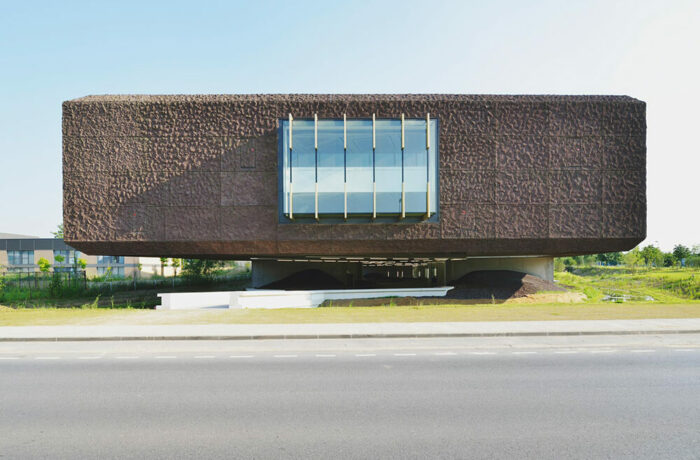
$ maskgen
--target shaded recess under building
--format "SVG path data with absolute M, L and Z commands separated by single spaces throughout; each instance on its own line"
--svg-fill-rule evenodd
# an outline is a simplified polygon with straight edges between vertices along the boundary
M 430 95 L 264 95 L 92 96 L 63 102 L 64 225 L 66 242 L 86 253 L 150 256 L 253 259 L 253 285 L 259 288 L 304 270 L 320 270 L 347 287 L 371 283 L 390 286 L 444 284 L 477 270 L 514 270 L 552 280 L 552 257 L 633 249 L 646 236 L 646 136 L 645 103 L 626 96 L 495 96 L 434 94 Z

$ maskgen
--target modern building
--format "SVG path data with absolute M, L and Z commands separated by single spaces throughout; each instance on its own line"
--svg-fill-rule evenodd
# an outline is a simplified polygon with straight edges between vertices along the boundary
M 552 257 L 633 249 L 646 236 L 646 136 L 645 103 L 627 96 L 495 96 L 434 94 L 430 95 L 258 95 L 90 96 L 63 103 L 64 218 L 66 241 L 86 253 L 238 259 L 253 260 L 254 285 L 258 286 L 306 268 L 318 268 L 353 286 L 376 274 L 443 284 L 474 269 L 514 269 L 552 279 Z
M 154 275 L 172 276 L 174 271 L 169 260 L 166 267 L 161 267 L 160 258 L 143 258 L 126 256 L 98 255 L 88 255 L 81 252 L 68 245 L 60 238 L 43 238 L 27 235 L 0 233 L 0 274 L 7 272 L 14 272 L 33 273 L 39 271 L 38 261 L 42 258 L 46 259 L 51 266 L 49 271 L 56 272 L 74 272 L 79 269 L 78 260 L 83 259 L 86 264 L 85 272 L 87 277 L 101 276 L 107 273 L 115 277 L 148 277 Z M 62 261 L 57 261 L 56 256 L 62 256 Z

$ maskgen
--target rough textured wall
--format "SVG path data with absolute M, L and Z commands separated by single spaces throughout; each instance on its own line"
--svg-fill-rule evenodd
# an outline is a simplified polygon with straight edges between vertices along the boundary
M 476 255 L 555 255 L 589 253 L 629 249 L 646 236 L 645 157 L 645 103 L 622 96 L 334 95 L 207 95 L 203 96 L 91 96 L 63 103 L 64 220 L 66 241 L 83 252 L 104 254 L 238 257 L 288 255 L 372 255 L 453 256 Z M 440 190 L 438 223 L 386 224 L 278 224 L 277 192 L 277 121 L 291 113 L 296 117 L 342 118 L 344 112 L 349 117 L 424 117 L 427 112 L 439 120 Z

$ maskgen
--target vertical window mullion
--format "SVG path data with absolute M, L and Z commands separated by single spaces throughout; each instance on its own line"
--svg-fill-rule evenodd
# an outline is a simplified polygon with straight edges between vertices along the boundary
M 317 112 L 314 115 L 314 137 L 315 159 L 315 209 L 315 218 L 318 222 L 319 216 L 318 191 L 318 121 Z
M 344 219 L 347 219 L 347 118 L 345 113 L 343 116 L 343 134 L 344 142 L 343 140 L 344 150 Z
M 430 206 L 431 197 L 430 196 L 430 115 L 431 114 L 427 113 L 426 118 L 426 185 L 426 219 L 430 218 L 431 211 Z
M 402 219 L 406 217 L 406 211 L 405 188 L 404 164 L 405 150 L 405 131 L 404 133 L 405 126 L 405 122 L 404 115 L 402 112 L 401 117 L 401 217 Z
M 289 174 L 289 218 L 293 220 L 293 154 L 293 118 L 291 112 L 289 115 Z
M 372 214 L 374 220 L 377 216 L 376 195 L 376 125 L 376 117 L 373 112 L 372 119 L 372 170 L 373 192 L 373 212 Z

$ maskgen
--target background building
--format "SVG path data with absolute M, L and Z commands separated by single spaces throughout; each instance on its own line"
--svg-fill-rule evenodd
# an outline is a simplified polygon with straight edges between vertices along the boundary
M 373 274 L 422 279 L 441 285 L 473 269 L 510 268 L 552 279 L 552 257 L 627 250 L 646 238 L 646 139 L 645 103 L 627 96 L 485 96 L 439 95 L 221 95 L 199 96 L 91 96 L 63 103 L 64 217 L 66 241 L 85 252 L 129 255 L 253 259 L 253 285 L 259 285 L 312 266 L 353 285 Z
M 0 272 L 18 272 L 33 273 L 39 271 L 38 261 L 42 258 L 46 259 L 51 265 L 50 271 L 63 272 L 81 270 L 77 261 L 82 258 L 86 263 L 86 277 L 104 276 L 108 271 L 112 277 L 131 277 L 135 276 L 146 277 L 157 275 L 173 276 L 175 270 L 170 266 L 171 260 L 166 261 L 168 266 L 161 270 L 161 263 L 159 258 L 143 258 L 128 256 L 119 256 L 89 255 L 81 252 L 66 244 L 62 239 L 52 238 L 40 238 L 32 236 L 4 233 L 0 233 Z M 56 256 L 63 256 L 63 262 L 56 261 Z

